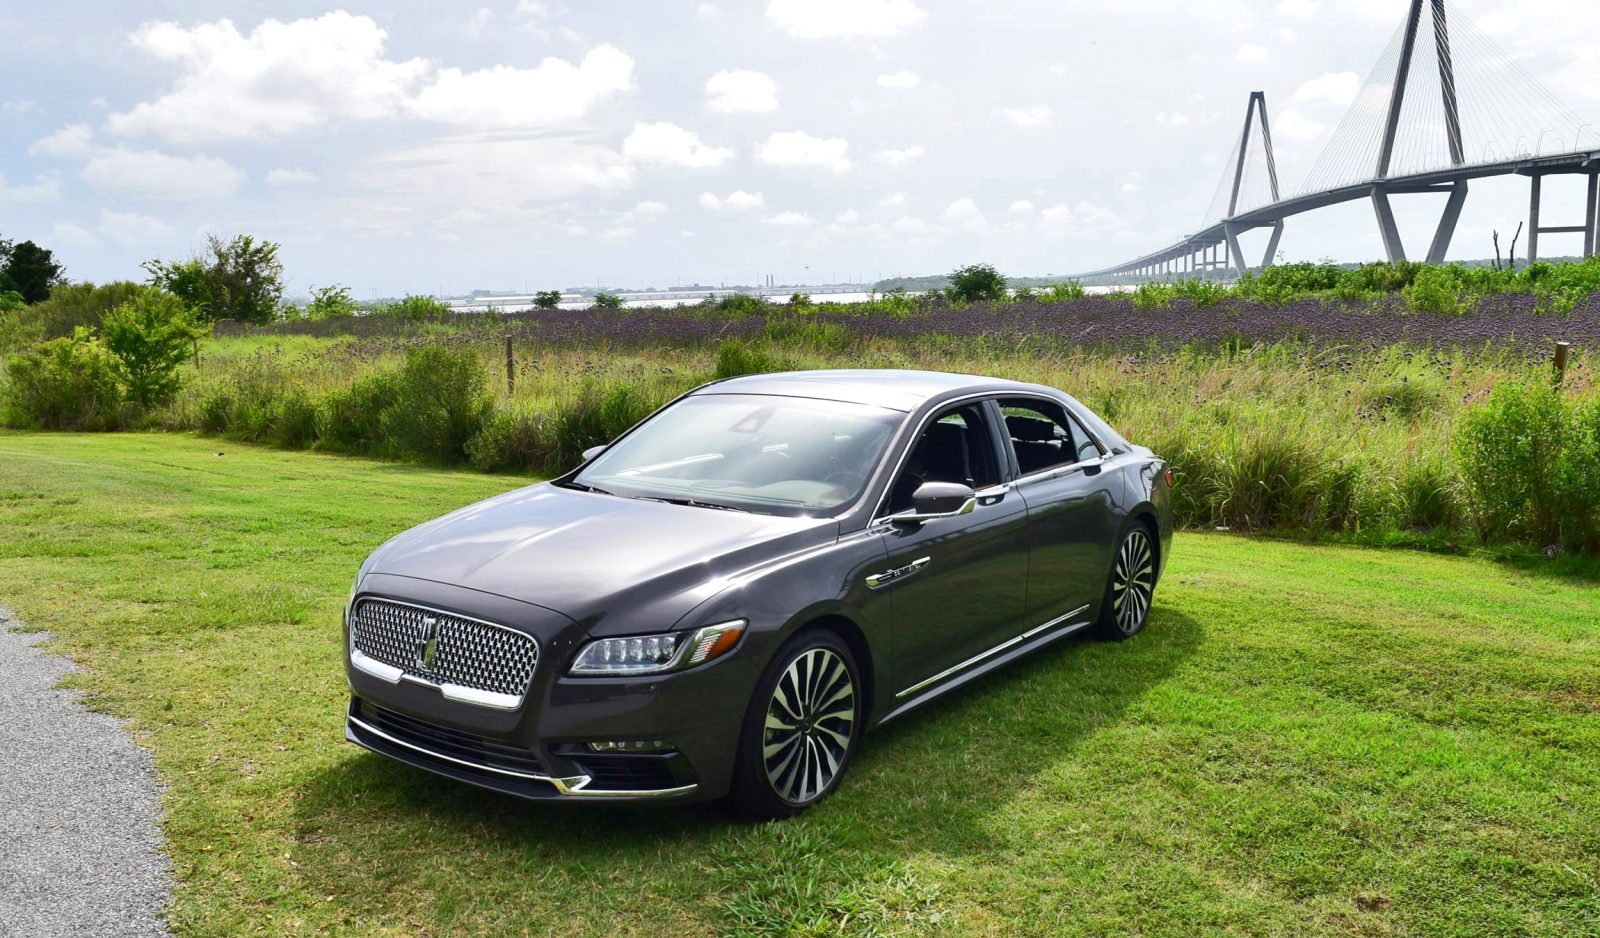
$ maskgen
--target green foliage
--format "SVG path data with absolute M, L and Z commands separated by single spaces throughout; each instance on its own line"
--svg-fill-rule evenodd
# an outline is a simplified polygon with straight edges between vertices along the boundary
M 509 410 L 497 410 L 486 419 L 482 428 L 467 444 L 468 463 L 474 468 L 486 472 L 538 471 L 543 466 L 550 446 L 540 414 Z
M 22 322 L 37 330 L 45 339 L 69 336 L 82 327 L 97 329 L 110 311 L 134 299 L 148 289 L 143 285 L 127 281 L 119 281 L 97 286 L 91 283 L 66 284 L 55 287 L 47 300 L 30 306 L 19 313 Z
M 1016 302 L 1024 302 L 1036 299 L 1036 294 L 1032 287 L 1024 285 L 1015 288 L 1012 292 L 1012 299 Z
M 227 319 L 250 323 L 270 323 L 279 315 L 283 292 L 283 266 L 278 257 L 279 245 L 247 235 L 238 235 L 226 241 L 214 233 L 207 235 L 206 248 L 200 256 L 180 261 L 151 260 L 143 264 L 153 284 L 178 297 L 204 321 Z
M 714 304 L 713 308 L 717 313 L 730 316 L 761 315 L 766 313 L 772 308 L 762 297 L 750 294 L 734 293 L 721 298 Z
M 206 333 L 194 325 L 191 313 L 178 298 L 160 291 L 147 290 L 105 316 L 102 331 L 104 345 L 119 361 L 120 373 L 130 400 L 142 408 L 168 403 L 181 385 L 178 367 L 194 357 L 198 340 Z
M 213 386 L 199 404 L 198 429 L 223 434 L 229 438 L 251 442 L 267 442 L 298 437 L 297 422 L 302 419 L 302 406 L 305 394 L 275 361 L 259 355 L 247 357 L 229 372 L 225 380 Z
M 557 309 L 562 297 L 561 291 L 555 290 L 536 292 L 533 297 L 533 304 L 535 308 L 548 310 Z
M 86 329 L 80 329 L 70 336 L 54 339 L 8 358 L 6 383 L 0 386 L 0 410 L 7 426 L 40 429 L 108 430 L 117 428 L 122 397 L 117 359 Z
M 63 267 L 54 260 L 53 253 L 30 240 L 11 245 L 7 242 L 1 242 L 5 247 L 0 253 L 0 279 L 6 286 L 7 290 L 19 293 L 27 303 L 38 303 L 48 299 L 54 287 L 63 282 Z
M 593 302 L 593 306 L 607 309 L 620 309 L 624 302 L 623 298 L 615 294 L 604 292 L 597 292 L 594 297 Z
M 954 269 L 949 276 L 949 286 L 946 291 L 949 298 L 962 302 L 995 301 L 1007 298 L 1006 279 L 990 264 L 974 264 Z
M 447 304 L 428 296 L 418 295 L 409 295 L 399 300 L 375 305 L 370 309 L 370 315 L 408 321 L 423 321 L 447 318 L 454 314 Z
M 1575 547 L 1592 546 L 1598 532 L 1596 515 L 1600 500 L 1600 403 L 1569 408 L 1560 390 L 1544 385 L 1525 385 L 1507 382 L 1496 386 L 1485 404 L 1469 412 L 1457 429 L 1454 443 L 1473 521 L 1486 540 L 1519 542 L 1538 547 L 1564 544 Z
M 358 379 L 347 388 L 330 393 L 323 398 L 317 417 L 317 435 L 320 443 L 328 448 L 353 453 L 383 453 L 383 413 L 395 398 L 398 376 L 394 371 L 377 371 Z
M 26 302 L 21 293 L 13 290 L 0 291 L 0 313 L 17 311 L 25 308 Z
M 1416 271 L 1411 283 L 1402 288 L 1402 295 L 1408 308 L 1415 312 L 1438 314 L 1454 314 L 1469 311 L 1472 305 L 1463 294 L 1460 278 L 1453 274 L 1450 267 L 1428 266 Z
M 358 306 L 348 287 L 336 284 L 322 287 L 312 287 L 310 300 L 304 310 L 304 317 L 311 320 L 322 320 L 352 316 L 356 313 Z
M 1087 292 L 1081 283 L 1075 279 L 1064 283 L 1053 284 L 1044 289 L 1043 297 L 1049 302 L 1060 303 L 1081 300 L 1087 296 Z
M 808 294 L 800 292 L 794 292 L 789 299 L 789 308 L 802 309 L 813 307 L 813 302 L 812 297 Z
M 480 360 L 469 350 L 453 350 L 434 345 L 410 349 L 394 386 L 394 397 L 380 419 L 387 444 L 399 454 L 444 463 L 461 461 L 467 456 L 466 444 L 478 433 L 488 412 L 487 374 Z
M 544 442 L 545 459 L 543 470 L 554 473 L 567 470 L 581 462 L 582 452 L 591 447 L 611 442 L 653 411 L 659 404 L 634 387 L 624 384 L 606 386 L 592 380 L 585 380 L 574 396 L 561 402 L 552 416 L 550 434 Z
M 768 351 L 753 344 L 734 340 L 726 340 L 717 348 L 715 376 L 718 380 L 746 375 L 770 373 L 786 370 L 779 360 Z

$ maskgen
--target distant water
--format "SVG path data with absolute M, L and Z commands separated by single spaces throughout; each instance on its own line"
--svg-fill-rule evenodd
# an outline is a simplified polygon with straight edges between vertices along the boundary
M 453 311 L 467 313 L 484 312 L 490 309 L 509 311 L 527 310 L 533 306 L 532 297 L 524 296 L 487 297 L 476 301 L 448 301 Z M 637 297 L 624 293 L 620 294 L 626 308 L 671 308 L 683 305 L 694 305 L 704 301 L 705 293 L 687 293 L 659 299 L 660 293 L 649 294 L 649 298 Z M 811 293 L 814 302 L 851 303 L 868 302 L 874 295 L 868 292 L 849 292 L 845 293 Z M 592 299 L 586 297 L 565 299 L 558 305 L 560 309 L 585 309 L 592 305 Z M 1101 295 L 1130 289 L 1122 286 L 1089 286 L 1084 289 L 1091 295 Z M 763 296 L 766 301 L 775 305 L 787 305 L 790 294 Z M 728 294 L 719 292 L 719 296 Z

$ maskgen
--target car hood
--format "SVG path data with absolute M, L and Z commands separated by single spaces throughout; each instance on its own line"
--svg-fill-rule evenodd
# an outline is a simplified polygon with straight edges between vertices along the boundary
M 379 549 L 370 560 L 365 572 L 442 582 L 541 606 L 588 625 L 592 634 L 619 634 L 667 630 L 697 605 L 733 583 L 735 575 L 837 537 L 837 522 L 831 519 L 793 518 L 694 507 L 584 492 L 541 483 L 477 503 L 403 533 Z

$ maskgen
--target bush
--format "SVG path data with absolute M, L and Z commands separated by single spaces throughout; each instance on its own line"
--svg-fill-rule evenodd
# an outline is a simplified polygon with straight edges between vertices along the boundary
M 313 287 L 311 300 L 304 309 L 304 318 L 311 320 L 322 320 L 352 316 L 356 313 L 358 307 L 348 287 L 336 284 L 323 287 Z
M 801 292 L 794 292 L 789 299 L 789 307 L 795 309 L 803 309 L 813 307 L 813 301 L 811 295 Z
M 543 422 L 534 414 L 502 410 L 492 414 L 485 422 L 482 429 L 466 444 L 469 463 L 478 470 L 488 472 L 540 471 L 549 460 L 550 446 L 545 437 Z
M 1594 510 L 1600 499 L 1593 467 L 1600 464 L 1594 445 L 1597 404 L 1575 409 L 1570 419 L 1562 392 L 1547 386 L 1503 383 L 1494 388 L 1487 403 L 1468 412 L 1457 430 L 1454 444 L 1474 524 L 1484 540 L 1520 542 L 1540 548 L 1563 543 L 1581 544 L 1593 535 Z
M 735 340 L 727 340 L 719 345 L 714 376 L 719 380 L 746 375 L 770 373 L 787 370 L 783 364 L 768 351 L 755 345 Z
M 1007 297 L 1007 280 L 990 264 L 974 264 L 955 269 L 949 276 L 949 286 L 946 292 L 951 299 L 963 302 L 991 301 L 1002 300 Z
M 1401 290 L 1406 306 L 1414 312 L 1441 314 L 1455 314 L 1470 311 L 1473 304 L 1463 293 L 1461 280 L 1449 267 L 1427 266 L 1417 271 L 1411 283 Z
M 395 398 L 398 374 L 392 371 L 379 371 L 357 380 L 348 388 L 330 393 L 323 398 L 317 412 L 317 438 L 320 445 L 345 452 L 382 454 L 384 442 L 382 420 L 384 411 Z
M 117 428 L 122 397 L 117 359 L 85 329 L 78 329 L 72 336 L 50 340 L 28 351 L 11 356 L 8 361 L 8 382 L 2 387 L 5 423 L 12 427 L 39 429 L 106 430 Z
M 191 313 L 177 297 L 160 291 L 146 290 L 105 317 L 103 328 L 104 344 L 119 361 L 120 371 L 129 399 L 144 409 L 169 402 L 181 385 L 178 367 L 194 357 L 198 340 L 204 333 L 193 324 Z
M 370 315 L 408 321 L 422 321 L 447 318 L 453 314 L 451 308 L 446 304 L 428 296 L 416 295 L 409 295 L 399 300 L 375 305 L 370 309 Z
M 602 386 L 592 380 L 585 381 L 576 395 L 558 405 L 552 421 L 550 437 L 545 441 L 545 471 L 553 474 L 566 471 L 581 462 L 582 452 L 591 447 L 609 443 L 650 414 L 658 405 L 635 388 L 627 385 Z
M 277 422 L 287 409 L 281 399 L 295 392 L 293 383 L 277 363 L 263 356 L 255 355 L 244 359 L 229 375 L 226 381 L 213 388 L 199 405 L 199 429 L 248 442 L 263 442 L 285 435 L 275 430 Z
M 273 321 L 279 316 L 283 290 L 283 265 L 277 258 L 280 245 L 241 234 L 225 241 L 216 234 L 208 234 L 205 254 L 175 263 L 153 259 L 144 264 L 152 283 L 177 296 L 204 321 L 229 319 L 241 322 L 264 323 Z
M 1087 291 L 1079 281 L 1073 280 L 1063 283 L 1053 284 L 1047 287 L 1043 295 L 1048 302 L 1058 303 L 1075 301 L 1084 299 L 1087 295 Z
M 623 298 L 615 294 L 604 292 L 597 292 L 594 297 L 593 302 L 593 306 L 600 308 L 611 309 L 620 309 L 624 302 Z
M 553 290 L 536 292 L 533 296 L 533 304 L 536 308 L 549 310 L 558 308 L 562 297 L 561 291 Z
M 380 418 L 385 441 L 398 454 L 444 463 L 458 462 L 467 458 L 466 445 L 481 429 L 488 412 L 487 375 L 479 359 L 469 350 L 452 350 L 434 345 L 410 349 L 394 386 L 394 397 Z
M 98 329 L 108 313 L 138 296 L 149 287 L 125 280 L 99 286 L 89 283 L 66 284 L 55 287 L 47 300 L 28 307 L 19 313 L 23 322 L 32 325 L 45 339 L 70 336 L 80 327 Z

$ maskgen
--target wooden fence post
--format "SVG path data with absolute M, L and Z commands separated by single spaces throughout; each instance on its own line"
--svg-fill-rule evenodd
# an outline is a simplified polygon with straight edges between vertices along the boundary
M 511 334 L 505 334 L 505 357 L 507 392 L 509 397 L 514 395 L 515 383 L 515 360 L 513 346 L 513 339 Z
M 1555 348 L 1554 360 L 1555 382 L 1558 386 L 1562 384 L 1570 353 L 1570 343 L 1565 341 L 1557 341 Z

